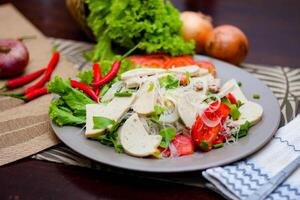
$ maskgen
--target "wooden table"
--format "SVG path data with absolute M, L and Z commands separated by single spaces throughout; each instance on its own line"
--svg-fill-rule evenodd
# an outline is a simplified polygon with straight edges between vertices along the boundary
M 157 199 L 205 199 L 223 199 L 220 195 L 206 189 L 190 187 L 130 177 L 125 175 L 119 175 L 81 168 L 26 159 L 0 168 L 0 184 L 1 188 L 0 199 Z M 300 67 L 300 1 L 296 0 L 262 0 L 258 1 L 222 0 L 173 0 L 174 5 L 182 10 L 200 10 L 213 17 L 215 25 L 228 23 L 240 27 L 248 36 L 250 43 L 250 53 L 246 61 L 250 63 Z M 88 41 L 75 22 L 68 14 L 63 0 L 36 0 L 16 1 L 0 0 L 0 4 L 11 2 L 35 25 L 47 36 Z

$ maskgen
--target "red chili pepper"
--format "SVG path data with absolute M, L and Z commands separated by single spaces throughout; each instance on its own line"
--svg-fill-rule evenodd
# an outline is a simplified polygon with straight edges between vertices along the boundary
M 0 89 L 7 89 L 9 90 L 17 88 L 22 86 L 26 84 L 31 82 L 43 74 L 46 70 L 46 68 L 42 68 L 42 69 L 36 71 L 32 73 L 25 75 L 21 77 L 16 78 L 8 80 L 6 82 L 2 88 Z
M 94 83 L 100 81 L 102 77 L 100 66 L 100 64 L 96 63 L 93 65 L 93 67 Z M 100 87 L 94 87 L 94 88 L 95 93 L 98 97 L 100 92 Z
M 237 104 L 237 100 L 236 99 L 232 93 L 228 93 L 226 96 L 228 100 L 229 100 L 231 104 Z
M 23 100 L 27 102 L 41 96 L 49 93 L 47 88 L 43 87 L 41 88 L 39 88 L 31 92 L 24 95 L 24 99 Z
M 25 94 L 21 93 L 17 94 L 0 94 L 3 96 L 7 96 L 15 98 L 21 99 L 26 102 L 30 101 L 36 98 L 49 93 L 47 88 L 43 87 L 41 88 L 39 88 L 30 92 L 30 93 Z
M 121 65 L 121 61 L 115 61 L 112 66 L 110 70 L 101 80 L 97 82 L 91 83 L 91 86 L 95 87 L 99 87 L 109 82 L 114 78 L 116 77 Z
M 98 97 L 93 90 L 83 83 L 73 80 L 70 80 L 71 86 L 74 88 L 80 89 L 81 90 L 91 97 L 94 101 L 99 102 L 99 98 Z
M 44 86 L 46 82 L 50 80 L 52 74 L 59 60 L 60 55 L 59 52 L 55 51 L 53 54 L 51 59 L 49 63 L 48 64 L 46 71 L 44 75 L 38 82 L 31 86 L 26 89 L 25 88 L 24 94 L 30 93 L 31 92 L 35 90 Z

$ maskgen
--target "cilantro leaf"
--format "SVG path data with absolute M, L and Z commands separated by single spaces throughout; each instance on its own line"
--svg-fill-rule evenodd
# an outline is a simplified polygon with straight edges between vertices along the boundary
M 165 87 L 167 89 L 173 89 L 179 87 L 180 83 L 180 81 L 173 76 L 172 75 L 168 75 L 159 79 L 159 84 L 161 88 Z
M 161 129 L 159 133 L 162 137 L 162 142 L 161 140 L 160 146 L 163 148 L 167 148 L 168 146 L 168 145 L 176 135 L 176 131 L 172 128 L 163 128 L 165 129 Z
M 104 117 L 98 116 L 94 116 L 93 119 L 93 125 L 94 123 L 93 129 L 106 129 L 107 127 L 115 125 L 116 123 L 115 121 Z

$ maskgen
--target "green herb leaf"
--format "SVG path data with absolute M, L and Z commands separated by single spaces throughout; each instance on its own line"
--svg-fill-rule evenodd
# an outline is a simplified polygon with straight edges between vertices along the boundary
M 162 114 L 165 110 L 165 108 L 164 108 L 158 104 L 154 105 L 154 111 L 156 115 L 158 115 Z
M 97 136 L 97 140 L 102 144 L 109 146 L 114 147 L 115 151 L 119 153 L 123 153 L 124 151 L 123 147 L 122 146 L 118 141 L 118 136 L 116 131 L 110 131 L 112 132 L 108 132 L 104 135 L 102 135 L 98 137 Z
M 162 142 L 161 140 L 160 146 L 163 148 L 167 148 L 168 146 L 168 145 L 176 135 L 176 131 L 172 128 L 163 128 L 165 129 L 161 129 L 159 133 L 162 137 Z
M 222 102 L 226 104 L 230 109 L 231 110 L 230 112 L 230 116 L 231 116 L 233 120 L 238 120 L 241 114 L 239 110 L 238 111 L 238 106 L 234 104 L 231 104 L 229 100 L 225 97 L 226 98 L 222 98 Z
M 251 128 L 251 125 L 247 120 L 244 124 L 240 125 L 239 130 L 235 135 L 235 136 L 236 141 L 237 139 L 243 137 L 247 135 L 250 128 Z
M 161 88 L 165 87 L 167 89 L 173 89 L 179 87 L 180 83 L 180 81 L 173 76 L 172 75 L 168 75 L 159 79 L 159 84 Z
M 242 84 L 239 80 L 238 85 L 240 88 L 242 85 Z
M 93 119 L 93 125 L 94 123 L 93 129 L 105 129 L 109 127 L 109 126 L 113 126 L 117 123 L 115 121 L 104 117 L 98 116 L 94 116 Z

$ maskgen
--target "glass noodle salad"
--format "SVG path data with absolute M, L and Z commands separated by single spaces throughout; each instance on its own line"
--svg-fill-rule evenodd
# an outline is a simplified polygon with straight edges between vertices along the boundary
M 174 67 L 170 66 L 157 68 L 149 67 L 146 63 L 144 67 L 131 69 L 122 73 L 115 79 L 106 85 L 105 92 L 101 92 L 101 103 L 85 101 L 85 116 L 80 119 L 76 125 L 86 126 L 84 134 L 86 138 L 96 140 L 103 144 L 114 147 L 117 152 L 123 152 L 134 157 L 147 157 L 166 158 L 182 156 L 192 154 L 196 151 L 205 152 L 222 147 L 226 144 L 236 142 L 242 137 L 246 136 L 250 127 L 259 122 L 262 117 L 263 109 L 259 104 L 249 101 L 242 92 L 240 85 L 235 79 L 224 81 L 216 77 L 215 71 L 197 64 L 186 65 Z M 58 122 L 57 107 L 53 107 L 50 116 L 54 122 Z M 69 114 L 76 118 L 76 113 L 72 112 Z M 65 100 L 64 94 L 60 94 L 63 101 Z M 210 63 L 203 61 L 207 65 L 214 66 Z

